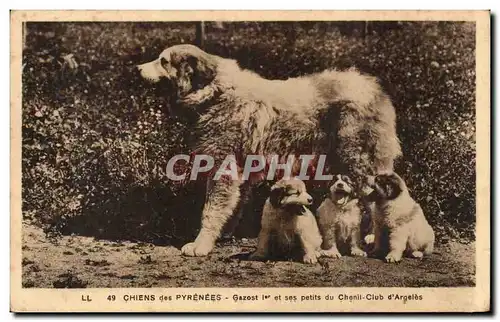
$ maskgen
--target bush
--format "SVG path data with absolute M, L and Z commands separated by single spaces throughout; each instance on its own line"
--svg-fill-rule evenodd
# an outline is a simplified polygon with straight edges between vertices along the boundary
M 193 43 L 195 31 L 194 23 L 29 23 L 26 48 L 23 55 L 23 217 L 42 224 L 52 233 L 77 232 L 111 238 L 124 238 L 160 242 L 182 242 L 193 237 L 203 201 L 197 186 L 180 187 L 165 177 L 164 169 L 170 156 L 187 150 L 192 119 L 178 119 L 168 114 L 170 103 L 155 91 L 129 77 L 133 65 L 155 58 L 163 48 L 180 43 Z M 317 22 L 264 23 L 243 22 L 226 24 L 224 30 L 207 28 L 206 51 L 237 59 L 242 67 L 252 69 L 264 77 L 284 79 L 332 68 L 358 67 L 362 71 L 376 75 L 392 98 L 398 114 L 398 133 L 402 143 L 404 156 L 397 164 L 397 171 L 402 174 L 443 242 L 450 238 L 474 239 L 475 220 L 475 32 L 473 24 L 448 22 L 370 23 L 369 33 L 363 37 L 362 23 L 329 23 Z

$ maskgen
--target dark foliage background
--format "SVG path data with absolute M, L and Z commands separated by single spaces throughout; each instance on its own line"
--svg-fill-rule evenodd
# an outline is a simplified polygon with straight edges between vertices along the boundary
M 23 215 L 26 222 L 43 225 L 50 234 L 73 233 L 92 235 L 101 238 L 127 239 L 179 244 L 195 236 L 203 201 L 196 186 L 181 187 L 167 180 L 164 170 L 169 156 L 186 150 L 192 121 L 168 115 L 168 103 L 151 88 L 147 88 L 130 75 L 133 65 L 154 59 L 165 47 L 180 43 L 194 43 L 195 23 L 28 23 L 23 58 L 23 165 Z M 332 68 L 340 69 L 355 66 L 362 71 L 376 75 L 393 100 L 398 116 L 398 133 L 402 142 L 404 157 L 398 161 L 396 170 L 406 179 L 413 195 L 421 204 L 441 243 L 454 239 L 466 242 L 474 239 L 475 216 L 475 28 L 473 23 L 449 22 L 370 22 L 367 27 L 363 22 L 338 23 L 308 22 L 264 23 L 242 22 L 219 25 L 208 23 L 205 50 L 218 55 L 237 59 L 241 66 L 255 71 L 264 77 L 284 79 Z M 259 213 L 266 191 L 265 187 L 258 187 L 246 213 Z M 254 225 L 259 221 L 248 215 L 246 225 Z

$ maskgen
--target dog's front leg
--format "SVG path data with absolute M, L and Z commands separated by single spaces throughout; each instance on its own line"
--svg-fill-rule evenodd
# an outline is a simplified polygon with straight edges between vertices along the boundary
M 320 256 L 319 250 L 321 243 L 321 237 L 315 220 L 312 214 L 309 215 L 300 215 L 295 217 L 294 220 L 295 232 L 298 236 L 303 250 L 304 251 L 303 262 L 307 264 L 313 264 L 317 263 L 317 257 Z
M 306 231 L 302 231 L 299 235 L 300 240 L 304 251 L 304 255 L 303 260 L 304 263 L 313 264 L 317 263 L 317 259 L 318 255 L 320 255 L 317 251 L 317 247 L 315 247 L 314 242 L 314 236 L 312 236 L 311 232 Z
M 240 181 L 232 180 L 222 180 L 214 181 L 208 180 L 208 194 L 203 211 L 200 231 L 195 241 L 184 245 L 181 250 L 182 254 L 188 256 L 205 256 L 214 248 L 216 240 L 218 239 L 224 226 L 233 214 L 240 198 Z M 214 186 L 210 187 L 211 183 Z
M 336 236 L 335 227 L 327 227 L 323 229 L 322 228 L 322 233 L 323 241 L 321 246 L 320 255 L 325 257 L 336 258 L 340 258 L 341 256 L 340 252 L 338 250 L 336 241 L 337 237 Z
M 399 262 L 403 256 L 403 252 L 405 251 L 408 240 L 408 234 L 407 230 L 403 227 L 399 227 L 390 232 L 389 238 L 389 247 L 390 251 L 385 258 L 386 262 L 390 263 Z
M 352 229 L 351 234 L 351 255 L 356 256 L 366 257 L 367 255 L 360 247 L 360 239 L 361 232 L 360 234 L 359 224 L 358 227 Z

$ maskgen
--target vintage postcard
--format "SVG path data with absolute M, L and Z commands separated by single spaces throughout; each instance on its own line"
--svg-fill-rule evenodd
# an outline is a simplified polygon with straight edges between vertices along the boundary
M 490 11 L 11 11 L 11 311 L 24 312 L 488 312 L 490 308 Z

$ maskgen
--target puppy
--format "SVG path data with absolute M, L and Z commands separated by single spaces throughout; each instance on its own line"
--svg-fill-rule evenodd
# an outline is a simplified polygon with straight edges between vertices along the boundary
M 249 258 L 253 260 L 262 260 L 270 257 L 270 255 L 292 256 L 298 253 L 303 256 L 303 262 L 312 264 L 316 263 L 321 243 L 321 238 L 314 215 L 306 206 L 312 205 L 313 198 L 306 192 L 306 188 L 304 182 L 296 178 L 287 179 L 283 179 L 277 182 L 271 189 L 271 196 L 266 200 L 263 211 L 261 225 L 261 230 L 258 237 L 258 243 L 256 251 Z
M 414 201 L 409 194 L 406 184 L 400 176 L 395 173 L 387 173 L 385 174 L 380 174 L 375 177 L 371 199 L 375 201 L 373 220 L 375 236 L 375 244 L 374 253 L 380 256 L 382 252 L 387 253 L 384 259 L 388 262 L 399 262 L 404 254 L 416 258 L 420 258 L 433 252 L 435 237 L 432 227 L 428 223 L 419 204 Z
M 344 175 L 337 175 L 335 182 L 331 185 L 329 195 L 318 208 L 317 215 L 319 229 L 323 240 L 321 248 L 322 248 L 321 255 L 336 258 L 341 258 L 340 248 L 345 255 L 347 253 L 356 256 L 366 256 L 366 254 L 360 247 L 360 229 L 362 216 L 360 208 L 358 204 L 358 199 L 355 197 L 352 183 L 349 177 Z

